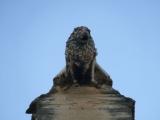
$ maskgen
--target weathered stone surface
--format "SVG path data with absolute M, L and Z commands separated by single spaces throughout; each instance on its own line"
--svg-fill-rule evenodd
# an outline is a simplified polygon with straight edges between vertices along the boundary
M 96 61 L 97 51 L 95 47 L 94 42 L 91 36 L 90 31 L 87 27 L 81 26 L 74 29 L 66 43 L 66 53 L 65 51 L 66 64 L 65 68 L 53 78 L 53 86 L 47 94 L 44 94 L 36 98 L 30 105 L 25 113 L 32 114 L 32 120 L 134 120 L 134 106 L 135 102 L 130 98 L 128 98 L 122 95 L 117 91 L 112 88 L 112 80 L 107 72 L 105 72 L 102 68 Z
M 69 90 L 64 90 L 60 88 L 56 88 L 56 92 L 54 94 L 44 95 L 41 96 L 34 100 L 31 105 L 27 112 L 32 114 L 32 120 L 134 120 L 134 100 L 133 100 L 129 98 L 125 97 L 115 90 L 110 86 L 104 86 L 104 88 L 98 88 L 91 86 L 81 86 L 75 87 L 77 86 L 73 86 L 68 89 Z

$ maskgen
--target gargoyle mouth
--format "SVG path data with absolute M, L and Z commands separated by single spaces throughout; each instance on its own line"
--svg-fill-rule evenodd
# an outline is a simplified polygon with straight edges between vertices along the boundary
M 88 38 L 88 37 L 87 33 L 86 33 L 82 35 L 82 40 L 87 40 Z

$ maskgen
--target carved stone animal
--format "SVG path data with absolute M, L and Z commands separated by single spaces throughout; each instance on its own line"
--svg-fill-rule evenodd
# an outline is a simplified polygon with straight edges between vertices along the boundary
M 85 27 L 81 26 L 83 27 L 78 27 L 74 29 L 74 30 L 66 43 L 66 48 L 65 52 L 66 60 L 66 67 L 61 70 L 61 72 L 56 75 L 53 79 L 54 85 L 49 92 L 49 93 L 53 93 L 53 90 L 54 92 L 56 86 L 64 87 L 68 85 L 72 85 L 75 82 L 79 84 L 88 84 L 92 82 L 93 82 L 98 86 L 100 86 L 104 84 L 110 86 L 112 86 L 112 80 L 107 72 L 104 71 L 96 61 L 96 57 L 97 53 L 94 42 L 90 34 L 90 30 L 86 27 Z
M 74 29 L 74 30 L 66 43 L 65 58 L 66 56 L 66 76 L 70 83 L 77 83 L 80 85 L 88 84 L 92 82 L 96 82 L 94 80 L 94 73 L 95 59 L 97 54 L 94 42 L 90 34 L 90 30 L 86 27 L 82 26 Z

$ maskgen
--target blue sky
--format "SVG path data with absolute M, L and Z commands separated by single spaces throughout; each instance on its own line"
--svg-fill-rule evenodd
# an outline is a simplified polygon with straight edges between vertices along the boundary
M 43 93 L 45 93 L 52 87 L 52 78 L 64 67 L 65 63 L 64 55 L 65 43 L 74 27 L 84 25 L 89 27 L 96 44 L 98 51 L 97 61 L 110 75 L 114 82 L 113 87 L 118 90 L 123 94 L 136 100 L 136 120 L 159 120 L 160 100 L 160 86 L 159 88 L 160 80 L 160 21 L 160 1 L 156 0 L 82 0 L 80 1 L 72 0 L 0 0 L 0 53 L 1 57 L 0 62 L 0 78 L 1 82 L 0 87 L 1 94 L 0 105 L 1 120 L 30 120 L 30 115 L 25 114 L 25 110 L 33 99 Z

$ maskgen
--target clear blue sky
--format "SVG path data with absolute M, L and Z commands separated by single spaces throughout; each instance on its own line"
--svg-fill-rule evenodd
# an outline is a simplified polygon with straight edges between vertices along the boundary
M 45 93 L 52 87 L 52 78 L 64 67 L 65 63 L 64 55 L 65 43 L 74 27 L 82 25 L 88 26 L 90 28 L 98 50 L 97 62 L 111 75 L 114 83 L 113 87 L 120 91 L 123 95 L 131 97 L 136 100 L 136 120 L 160 120 L 159 112 L 160 112 L 160 62 L 160 1 L 156 0 L 82 0 L 78 1 L 74 0 L 0 0 L 0 78 L 1 82 L 0 87 L 1 94 L 0 99 L 0 106 L 1 120 L 30 120 L 30 115 L 25 114 L 25 110 L 33 99 L 43 93 Z

